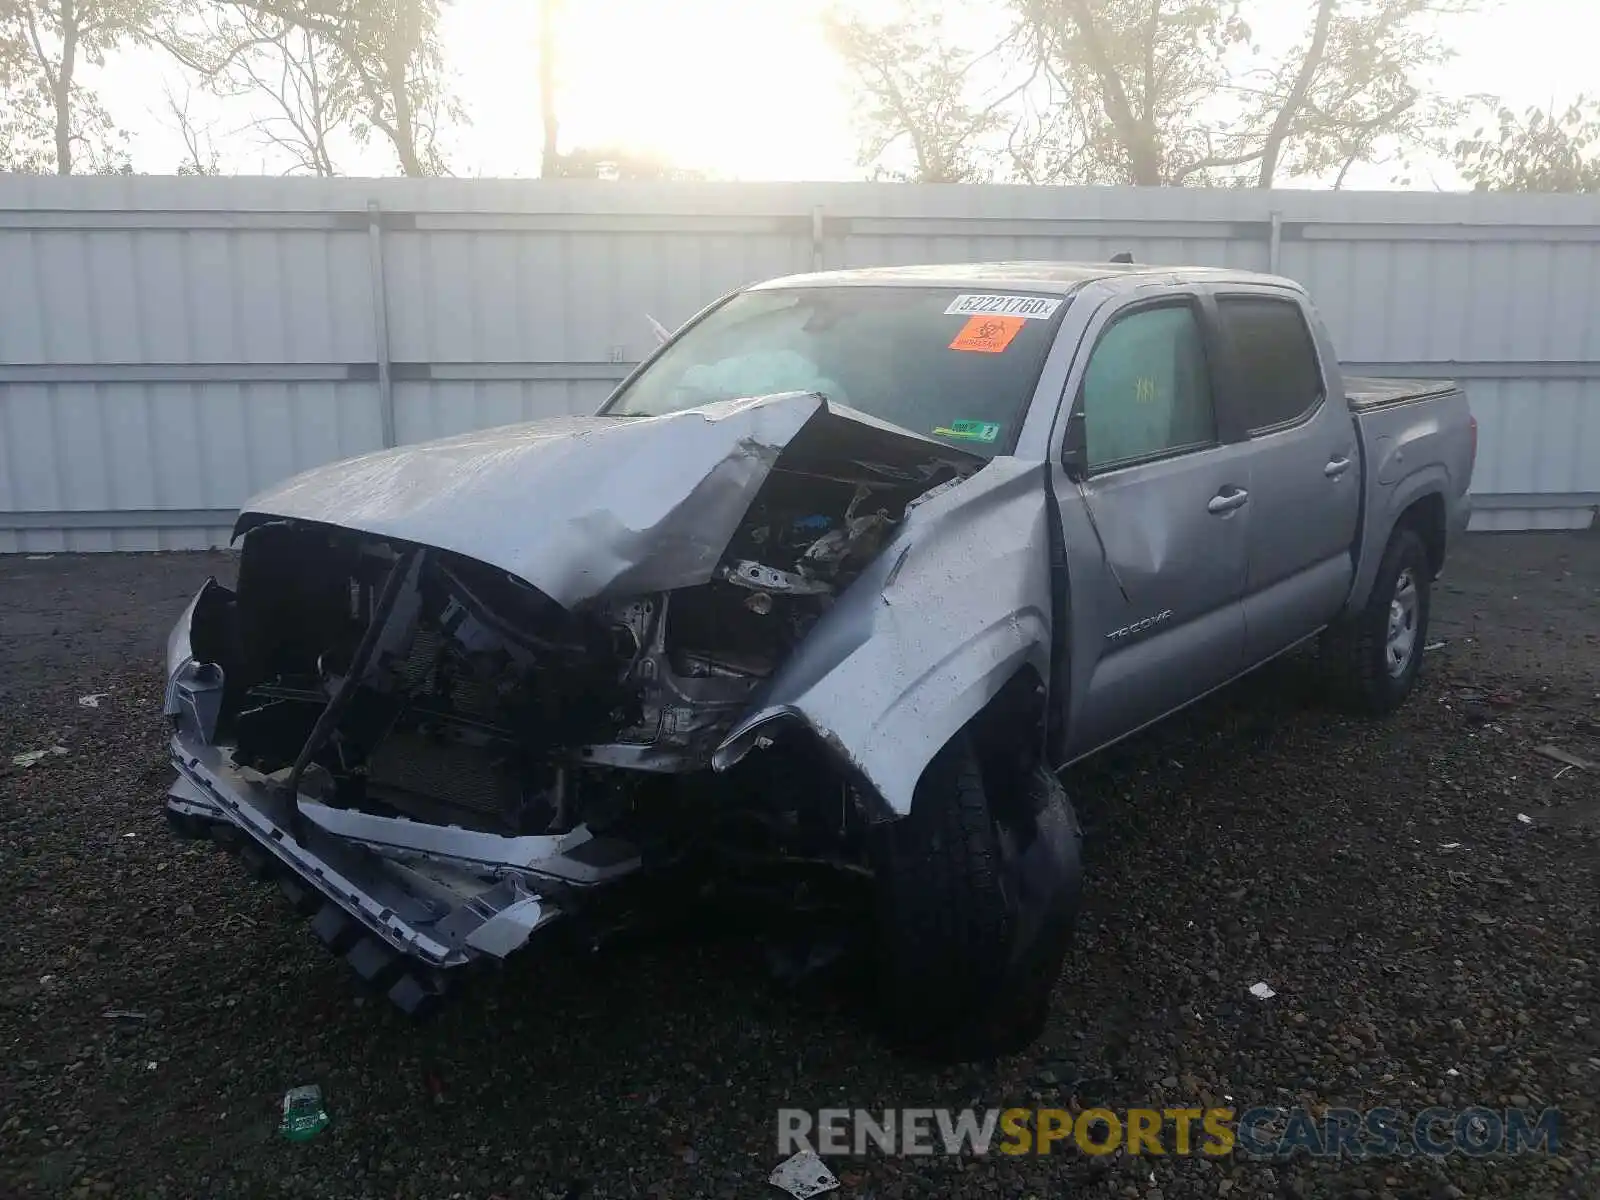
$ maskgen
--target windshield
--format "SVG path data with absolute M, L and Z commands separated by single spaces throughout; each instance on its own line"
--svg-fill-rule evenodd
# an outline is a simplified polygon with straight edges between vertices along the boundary
M 949 288 L 850 286 L 749 291 L 735 296 L 688 330 L 613 398 L 605 411 L 614 415 L 660 415 L 717 401 L 793 391 L 819 392 L 834 404 L 845 405 L 907 429 L 992 456 L 1010 449 L 1067 301 L 1062 297 L 1017 293 L 993 294 Z

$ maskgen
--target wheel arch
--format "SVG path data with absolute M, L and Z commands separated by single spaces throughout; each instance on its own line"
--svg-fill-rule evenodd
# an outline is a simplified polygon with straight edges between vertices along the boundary
M 1428 553 L 1430 576 L 1436 578 L 1442 570 L 1447 540 L 1446 508 L 1443 493 L 1439 491 L 1429 491 L 1413 500 L 1396 521 L 1394 529 L 1409 528 L 1419 534 Z
M 1362 539 L 1356 577 L 1344 610 L 1348 616 L 1360 611 L 1368 601 L 1383 556 L 1395 534 L 1401 528 L 1415 529 L 1428 547 L 1430 575 L 1435 578 L 1442 568 L 1447 538 L 1445 493 L 1448 486 L 1448 477 L 1442 465 L 1423 467 L 1395 484 L 1379 507 L 1396 515 L 1382 530 L 1372 529 Z

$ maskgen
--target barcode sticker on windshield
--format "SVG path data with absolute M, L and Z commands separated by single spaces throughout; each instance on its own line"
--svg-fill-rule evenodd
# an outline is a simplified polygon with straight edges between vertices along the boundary
M 1062 302 L 1059 298 L 992 294 L 963 294 L 957 296 L 945 310 L 945 315 L 988 316 L 1013 316 L 1031 319 L 1047 319 L 1054 315 Z

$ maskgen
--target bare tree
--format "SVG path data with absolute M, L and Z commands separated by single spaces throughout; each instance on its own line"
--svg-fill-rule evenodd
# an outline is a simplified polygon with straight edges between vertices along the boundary
M 1165 182 L 1170 160 L 1178 151 L 1162 128 L 1190 120 L 1202 101 L 1218 87 L 1222 51 L 1239 36 L 1219 0 L 1173 0 L 1164 7 L 1161 0 L 1020 0 L 1020 10 L 1052 86 L 1069 101 L 1063 113 L 1083 123 L 1077 131 L 1095 175 L 1110 175 L 1135 184 L 1152 185 Z
M 974 102 L 959 48 L 909 37 L 898 38 L 891 56 L 844 53 L 881 146 L 928 129 L 939 130 L 946 152 L 966 155 L 965 177 L 986 175 L 997 157 L 985 141 L 997 126 L 1009 128 L 1003 155 L 1015 177 L 1037 182 L 1130 183 L 1143 186 L 1193 184 L 1270 187 L 1286 169 L 1301 174 L 1330 173 L 1404 146 L 1432 145 L 1460 108 L 1424 95 L 1416 79 L 1452 53 L 1440 35 L 1441 19 L 1473 9 L 1478 0 L 1299 0 L 1306 16 L 1300 39 L 1276 58 L 1264 54 L 1246 17 L 1269 0 L 991 0 L 1015 21 L 1008 45 L 1027 44 L 1029 58 L 1009 57 L 1006 80 L 987 85 L 1004 100 L 998 108 Z M 938 87 L 920 91 L 897 85 L 902 80 L 934 80 Z
M 1447 42 L 1440 37 L 1441 23 L 1474 10 L 1478 0 L 1320 0 L 1308 47 L 1285 56 L 1260 90 L 1241 89 L 1258 102 L 1243 115 L 1247 130 L 1270 124 L 1258 179 L 1259 186 L 1269 187 L 1284 166 L 1299 175 L 1322 176 L 1336 169 L 1341 180 L 1354 164 L 1396 160 L 1403 164 L 1416 151 L 1446 152 L 1443 131 L 1455 125 L 1470 107 L 1470 100 L 1451 100 L 1425 93 L 1419 81 L 1424 71 L 1454 56 Z
M 840 9 L 829 12 L 824 25 L 830 43 L 857 80 L 865 103 L 856 115 L 861 137 L 859 163 L 874 168 L 878 177 L 941 183 L 986 181 L 994 171 L 984 160 L 987 144 L 1017 120 L 1000 111 L 1027 86 L 1012 84 L 995 95 L 985 95 L 984 76 L 995 74 L 1018 41 L 1019 29 L 1013 28 L 985 50 L 976 53 L 953 44 L 944 33 L 942 16 L 931 0 L 907 4 L 902 18 L 877 24 Z M 910 156 L 910 167 L 896 168 L 887 162 L 902 145 Z
M 185 158 L 177 165 L 176 174 L 183 176 L 208 176 L 221 174 L 219 154 L 215 146 L 210 125 L 202 127 L 191 114 L 192 91 L 186 90 L 181 100 L 173 91 L 169 83 L 163 85 L 166 113 L 185 145 Z
M 336 175 L 333 146 L 338 132 L 354 132 L 363 99 L 359 82 L 344 57 L 302 27 L 282 19 L 231 5 L 218 5 L 168 22 L 159 33 L 159 42 L 196 75 L 206 89 L 223 99 L 261 98 L 270 109 L 244 126 L 263 144 L 284 152 L 290 160 L 289 173 L 306 172 L 323 176 Z
M 1278 105 L 1262 145 L 1258 185 L 1264 189 L 1272 186 L 1282 150 L 1300 117 L 1312 84 L 1324 62 L 1334 14 L 1338 6 L 1338 0 L 1318 0 L 1313 28 L 1309 44 L 1294 72 L 1293 80 L 1282 102 Z
M 7 85 L 5 104 L 17 129 L 26 135 L 35 132 L 42 110 L 48 114 L 54 151 L 54 170 L 62 176 L 73 173 L 75 153 L 81 150 L 90 169 L 102 170 L 117 164 L 122 139 L 92 92 L 82 84 L 79 72 L 85 64 L 102 65 L 106 54 L 121 43 L 142 40 L 168 0 L 0 0 L 0 53 Z
M 286 24 L 304 33 L 335 57 L 337 72 L 347 72 L 360 98 L 359 114 L 351 117 L 352 132 L 360 139 L 376 131 L 392 145 L 403 173 L 411 177 L 446 173 L 446 166 L 438 136 L 441 118 L 464 119 L 460 109 L 444 87 L 444 59 L 438 38 L 438 0 L 209 0 L 214 4 Z

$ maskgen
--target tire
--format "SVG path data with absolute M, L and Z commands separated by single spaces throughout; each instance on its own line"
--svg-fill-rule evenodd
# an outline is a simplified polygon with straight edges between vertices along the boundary
M 973 1061 L 1018 1052 L 1040 1036 L 1069 942 L 1081 887 L 1078 826 L 1067 796 L 1055 777 L 1042 769 L 1023 776 L 1022 795 L 1009 798 L 1016 812 L 998 821 L 977 756 L 964 735 L 939 752 L 925 772 L 908 816 L 888 827 L 877 851 L 879 1010 L 888 1036 L 908 1050 L 940 1060 Z
M 1410 694 L 1421 671 L 1431 608 L 1431 566 L 1426 546 L 1417 531 L 1403 526 L 1392 535 L 1379 566 L 1367 604 L 1359 613 L 1325 632 L 1320 645 L 1320 656 L 1337 698 L 1354 710 L 1373 716 L 1387 715 L 1400 706 Z M 1403 645 L 1403 657 L 1396 661 Z

